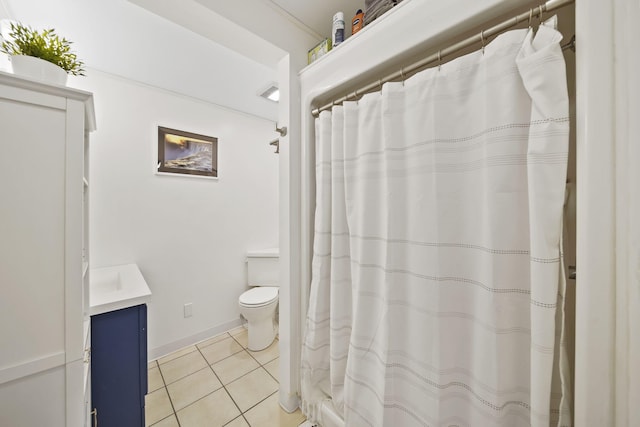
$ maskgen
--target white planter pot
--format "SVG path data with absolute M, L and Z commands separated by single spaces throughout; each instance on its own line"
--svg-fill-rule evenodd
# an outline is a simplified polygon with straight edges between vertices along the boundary
M 14 74 L 38 80 L 46 83 L 64 86 L 66 84 L 68 75 L 64 69 L 54 64 L 39 58 L 23 55 L 13 55 L 10 57 L 12 69 Z

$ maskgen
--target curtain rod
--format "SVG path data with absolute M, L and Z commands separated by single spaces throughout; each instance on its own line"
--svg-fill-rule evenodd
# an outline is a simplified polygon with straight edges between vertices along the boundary
M 370 92 L 374 89 L 381 87 L 384 83 L 401 79 L 405 79 L 409 75 L 422 70 L 426 66 L 436 62 L 440 63 L 442 58 L 463 49 L 478 43 L 482 43 L 483 50 L 487 38 L 503 32 L 508 29 L 513 27 L 522 22 L 529 21 L 530 25 L 533 17 L 537 15 L 540 19 L 543 13 L 552 11 L 568 5 L 574 3 L 576 0 L 550 0 L 508 20 L 502 22 L 490 28 L 435 53 L 394 73 L 390 74 L 351 93 L 321 107 L 312 110 L 312 114 L 315 118 L 323 111 L 331 109 L 333 106 L 342 104 L 345 101 L 357 99 L 364 94 Z M 575 41 L 573 38 L 570 43 L 562 47 L 574 49 Z

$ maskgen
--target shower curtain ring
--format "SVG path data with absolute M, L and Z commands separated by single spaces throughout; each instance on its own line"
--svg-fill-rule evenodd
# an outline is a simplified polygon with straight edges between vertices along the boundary
M 439 50 L 438 53 L 438 69 L 440 72 L 441 66 L 441 50 Z
M 484 30 L 482 30 L 480 34 L 482 47 L 482 54 L 484 54 L 485 50 L 485 43 L 484 34 Z
M 532 28 L 533 11 L 533 8 L 531 8 L 529 12 L 529 16 L 528 23 L 529 28 Z
M 542 25 L 542 15 L 544 10 L 543 9 L 543 5 L 541 5 L 540 4 L 539 9 L 538 17 L 539 23 L 537 24 Z
M 401 76 L 402 84 L 404 87 L 405 80 L 404 69 L 405 68 L 401 67 Z
M 380 93 L 382 96 L 382 85 L 383 87 L 382 79 L 379 79 L 379 87 Z

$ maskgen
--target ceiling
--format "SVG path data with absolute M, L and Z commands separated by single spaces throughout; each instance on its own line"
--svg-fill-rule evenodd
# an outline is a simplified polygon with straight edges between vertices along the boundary
M 343 10 L 347 27 L 356 10 L 364 7 L 364 0 L 238 0 L 230 1 L 206 0 L 0 0 L 0 18 L 5 16 L 36 28 L 56 28 L 58 33 L 74 41 L 75 50 L 89 68 L 112 74 L 271 120 L 277 121 L 277 104 L 259 97 L 258 92 L 277 80 L 277 65 L 282 58 L 289 54 L 296 68 L 306 65 L 306 52 L 323 39 L 331 35 L 332 15 Z
M 332 21 L 332 17 L 337 12 L 341 10 L 344 14 L 346 27 L 348 27 L 352 18 L 356 13 L 358 9 L 364 10 L 365 0 L 325 0 L 321 1 L 313 0 L 270 0 L 274 3 L 324 38 L 331 37 Z

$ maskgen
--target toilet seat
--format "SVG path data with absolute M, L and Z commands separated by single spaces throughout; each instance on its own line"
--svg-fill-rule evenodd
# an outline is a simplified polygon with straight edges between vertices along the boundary
M 245 307 L 260 307 L 271 304 L 278 299 L 278 287 L 256 287 L 247 291 L 240 295 L 239 300 L 239 304 Z

